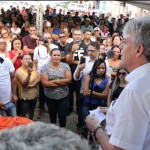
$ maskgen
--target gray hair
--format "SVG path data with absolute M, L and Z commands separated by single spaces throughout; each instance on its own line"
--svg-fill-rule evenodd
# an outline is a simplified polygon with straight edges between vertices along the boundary
M 0 150 L 9 150 L 7 149 L 16 150 L 84 150 L 90 150 L 89 146 L 86 140 L 85 139 L 81 139 L 78 135 L 70 131 L 52 124 L 49 124 L 41 122 L 34 122 L 32 123 L 27 125 L 23 125 L 9 129 L 1 131 L 0 132 Z
M 127 35 L 132 33 L 133 35 L 133 41 L 135 45 L 139 44 L 140 43 L 143 45 L 144 49 L 144 54 L 148 62 L 149 61 L 150 63 L 150 16 L 145 16 L 147 17 L 143 17 L 132 20 L 127 23 L 124 28 L 123 32 L 123 36 Z
M 80 31 L 83 36 L 83 31 L 80 29 L 74 29 L 72 33 L 74 35 L 75 30 L 76 31 Z

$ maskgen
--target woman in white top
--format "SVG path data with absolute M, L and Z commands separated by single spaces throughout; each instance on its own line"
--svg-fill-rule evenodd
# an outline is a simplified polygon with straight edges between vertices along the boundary
M 46 39 L 42 38 L 40 38 L 39 41 L 39 45 L 35 48 L 33 57 L 34 63 L 34 65 L 39 73 L 41 73 L 41 70 L 44 64 L 46 64 L 50 62 L 50 50 L 51 50 L 48 44 L 47 42 L 46 44 Z
M 21 30 L 18 26 L 19 26 L 18 22 L 17 21 L 13 21 L 12 24 L 12 28 L 11 29 L 12 33 L 15 33 L 20 36 Z

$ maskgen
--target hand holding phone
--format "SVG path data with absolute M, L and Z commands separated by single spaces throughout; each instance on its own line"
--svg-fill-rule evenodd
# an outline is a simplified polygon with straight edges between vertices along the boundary
M 80 64 L 84 64 L 85 62 L 85 58 L 83 57 L 81 57 L 80 62 Z
M 31 70 L 33 67 L 33 62 L 29 62 L 28 65 L 28 66 Z
M 74 41 L 74 44 L 78 44 L 79 46 L 80 41 Z

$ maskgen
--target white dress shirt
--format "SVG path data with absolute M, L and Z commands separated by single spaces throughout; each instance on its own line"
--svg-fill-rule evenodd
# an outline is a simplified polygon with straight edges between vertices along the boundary
M 150 150 L 150 142 L 149 144 L 150 138 L 150 63 L 141 66 L 132 71 L 126 78 L 126 79 L 129 83 L 120 95 L 117 101 L 116 100 L 117 107 L 115 110 L 115 116 L 116 120 L 114 128 L 109 142 L 114 145 L 121 148 L 129 150 Z

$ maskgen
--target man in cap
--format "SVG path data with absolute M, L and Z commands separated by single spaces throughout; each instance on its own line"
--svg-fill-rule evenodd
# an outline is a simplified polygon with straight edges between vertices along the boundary
M 94 34 L 91 38 L 91 41 L 95 42 L 96 40 L 97 42 L 97 38 L 100 37 L 100 28 L 96 27 L 94 29 Z
M 84 20 L 85 24 L 85 25 L 82 26 L 81 29 L 83 32 L 83 34 L 86 30 L 90 30 L 93 34 L 93 28 L 90 24 L 90 20 L 91 19 L 87 18 Z

